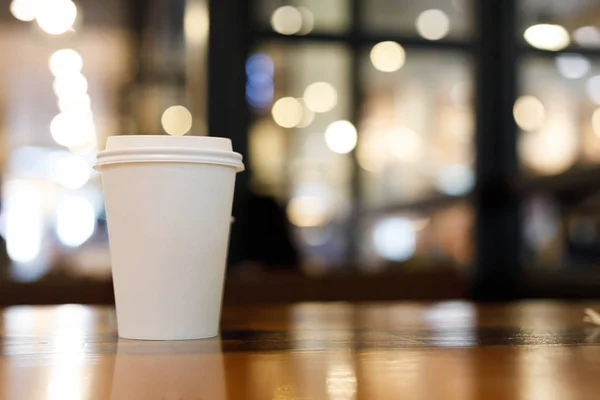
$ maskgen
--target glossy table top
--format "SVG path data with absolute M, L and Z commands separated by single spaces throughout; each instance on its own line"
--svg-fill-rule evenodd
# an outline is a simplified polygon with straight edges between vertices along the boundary
M 466 302 L 386 304 L 311 303 L 274 307 L 238 307 L 224 310 L 221 339 L 167 342 L 118 340 L 114 309 L 72 305 L 41 307 L 20 306 L 3 309 L 1 318 L 0 399 L 204 399 L 282 400 L 419 399 L 596 399 L 600 397 L 600 328 L 582 324 L 583 309 L 594 304 L 584 303 L 535 302 L 478 306 Z

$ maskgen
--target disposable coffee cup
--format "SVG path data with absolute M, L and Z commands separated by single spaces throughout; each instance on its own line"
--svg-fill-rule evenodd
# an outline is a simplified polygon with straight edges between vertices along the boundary
M 206 338 L 216 336 L 219 330 L 223 286 L 236 172 L 243 171 L 242 156 L 232 150 L 231 140 L 224 138 L 206 137 L 150 136 L 109 136 L 105 150 L 98 154 L 95 168 L 102 172 L 119 336 L 123 338 L 155 340 L 177 340 Z

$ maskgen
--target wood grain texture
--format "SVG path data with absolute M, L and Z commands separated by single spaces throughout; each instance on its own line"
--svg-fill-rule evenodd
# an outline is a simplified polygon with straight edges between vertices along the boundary
M 535 302 L 478 306 L 467 302 L 387 303 L 353 305 L 349 303 L 305 303 L 288 306 L 230 307 L 223 311 L 223 333 L 219 339 L 167 342 L 118 340 L 114 311 L 111 307 L 65 306 L 17 306 L 3 309 L 0 321 L 2 335 L 0 362 L 0 399 L 215 399 L 249 400 L 452 399 L 597 399 L 600 393 L 600 329 L 581 323 L 583 309 L 595 304 L 583 303 Z

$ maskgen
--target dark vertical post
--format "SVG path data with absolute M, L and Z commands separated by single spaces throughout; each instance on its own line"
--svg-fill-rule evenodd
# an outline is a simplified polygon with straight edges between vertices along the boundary
M 517 52 L 516 45 L 515 0 L 490 1 L 480 0 L 477 4 L 476 22 L 478 35 L 476 49 L 477 68 L 476 79 L 477 94 L 476 107 L 477 123 L 476 140 L 477 162 L 477 187 L 475 199 L 476 215 L 476 259 L 472 291 L 473 297 L 479 300 L 503 300 L 517 297 L 517 283 L 520 270 L 521 236 L 518 195 L 512 188 L 518 173 L 517 144 L 517 130 L 512 114 L 512 108 L 516 92 L 516 70 Z
M 243 154 L 245 166 L 250 163 L 247 157 L 249 112 L 245 102 L 245 62 L 248 52 L 248 2 L 244 0 L 209 0 L 210 27 L 209 32 L 208 65 L 208 135 L 227 137 L 232 140 L 234 150 Z M 245 249 L 247 222 L 247 213 L 249 190 L 249 171 L 237 174 L 233 214 L 235 218 L 231 233 L 229 255 L 229 265 L 235 264 L 243 260 L 247 253 Z

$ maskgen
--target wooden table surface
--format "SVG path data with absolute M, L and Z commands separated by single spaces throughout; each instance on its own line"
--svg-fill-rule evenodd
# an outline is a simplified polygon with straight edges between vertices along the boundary
M 168 342 L 119 340 L 117 336 L 114 309 L 73 305 L 35 307 L 23 306 L 4 308 L 0 324 L 2 334 L 0 367 L 1 399 L 112 399 L 293 400 L 480 399 L 600 399 L 600 329 L 582 323 L 583 309 L 594 303 L 526 302 L 509 305 L 476 305 L 466 302 L 438 303 L 387 303 L 354 305 L 346 303 L 306 303 L 287 306 L 226 308 L 223 317 L 223 331 L 220 339 Z

